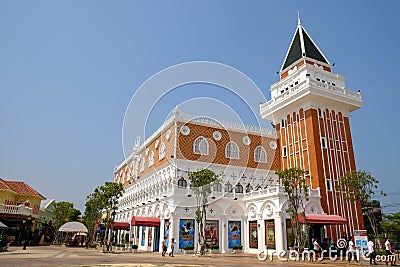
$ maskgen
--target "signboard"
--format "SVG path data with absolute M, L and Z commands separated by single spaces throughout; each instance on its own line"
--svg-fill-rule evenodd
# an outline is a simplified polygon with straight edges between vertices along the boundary
M 367 242 L 368 244 L 367 231 L 365 230 L 354 230 L 354 236 L 355 246 L 363 250 L 367 250 Z
M 219 232 L 218 221 L 206 221 L 205 230 L 205 237 L 207 245 L 218 245 L 219 241 Z
M 165 241 L 165 244 L 168 248 L 169 242 L 169 232 L 170 224 L 169 219 L 165 219 L 164 222 L 164 237 L 163 237 Z
M 194 243 L 195 223 L 196 222 L 192 219 L 182 219 L 180 220 L 179 229 L 179 249 L 182 249 L 187 246 L 195 244 Z
M 145 237 L 146 226 L 142 226 L 142 233 L 141 246 L 145 246 L 145 240 L 146 242 Z
M 231 247 L 235 246 L 241 245 L 241 221 L 229 221 L 228 224 L 228 248 L 233 248 Z
M 266 247 L 269 249 L 275 249 L 275 231 L 274 220 L 266 220 L 265 222 L 266 236 L 265 234 Z
M 258 230 L 257 221 L 250 221 L 249 224 L 249 247 L 252 248 L 258 248 Z

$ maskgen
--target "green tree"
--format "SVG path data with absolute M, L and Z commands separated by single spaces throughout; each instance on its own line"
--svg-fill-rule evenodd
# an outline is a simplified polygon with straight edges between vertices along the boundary
M 92 193 L 88 196 L 87 197 L 87 201 L 85 204 L 85 214 L 84 216 L 85 222 L 88 228 L 89 234 L 89 241 L 93 240 L 94 231 L 97 224 L 101 218 L 102 214 L 102 209 L 103 211 L 105 201 L 103 199 L 103 195 L 100 194 L 99 190 L 96 190 L 98 191 Z
M 390 237 L 391 239 L 396 241 L 400 241 L 400 212 L 396 212 L 398 213 L 384 215 L 384 219 L 380 224 L 382 231 L 385 235 L 386 237 Z
M 195 218 L 198 226 L 198 243 L 200 246 L 200 254 L 204 255 L 206 247 L 205 231 L 206 221 L 206 216 L 208 203 L 208 199 L 207 199 L 211 192 L 211 188 L 212 184 L 219 181 L 218 177 L 213 171 L 206 169 L 202 169 L 195 172 L 190 173 L 188 178 L 192 183 L 196 198 L 196 206 L 197 206 Z M 196 246 L 196 254 L 198 250 L 198 246 Z
M 57 230 L 61 225 L 62 225 L 67 222 L 72 221 L 77 221 L 81 213 L 80 211 L 74 208 L 74 204 L 70 202 L 64 201 L 59 201 L 61 202 L 56 202 L 54 208 L 54 218 L 55 216 L 54 225 Z
M 286 211 L 290 216 L 292 224 L 292 229 L 294 236 L 294 246 L 298 247 L 301 252 L 306 245 L 308 238 L 308 233 L 309 233 L 306 220 L 305 211 L 305 203 L 309 198 L 309 186 L 307 185 L 305 171 L 299 168 L 290 168 L 282 171 L 276 171 L 276 173 L 279 177 L 288 201 L 288 207 Z M 304 222 L 300 222 L 298 215 L 300 212 L 304 218 Z M 304 232 L 304 227 L 306 229 Z
M 373 203 L 372 199 L 371 199 L 375 192 L 378 187 L 377 185 L 379 182 L 376 178 L 372 176 L 370 172 L 367 172 L 363 170 L 354 170 L 349 172 L 339 180 L 339 186 L 337 189 L 337 194 L 343 194 L 344 199 L 354 201 L 360 202 L 367 217 L 371 225 L 374 235 L 375 239 L 375 243 L 378 244 L 379 248 L 383 248 L 379 239 L 379 234 L 377 221 L 373 211 L 372 203 Z M 381 191 L 380 194 L 385 196 L 385 193 Z
M 123 185 L 120 183 L 109 182 L 105 182 L 105 184 L 101 186 L 96 187 L 93 193 L 90 194 L 87 198 L 85 213 L 85 219 L 88 218 L 87 225 L 91 228 L 91 234 L 94 230 L 95 225 L 101 217 L 102 213 L 105 212 L 107 216 L 103 222 L 107 224 L 107 230 L 111 229 L 109 239 L 110 243 L 112 239 L 112 235 L 114 224 L 114 220 L 118 206 L 118 202 L 119 198 L 123 195 L 124 189 Z

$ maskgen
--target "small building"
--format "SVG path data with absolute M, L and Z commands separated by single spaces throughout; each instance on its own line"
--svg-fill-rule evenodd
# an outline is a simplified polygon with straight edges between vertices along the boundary
M 31 243 L 35 244 L 39 242 L 39 230 L 37 226 L 39 216 L 41 200 L 47 199 L 46 198 L 24 182 L 20 181 L 16 181 L 4 180 L 0 178 L 0 221 L 8 226 L 6 233 L 9 237 L 11 245 L 20 245 L 23 240 L 30 240 Z

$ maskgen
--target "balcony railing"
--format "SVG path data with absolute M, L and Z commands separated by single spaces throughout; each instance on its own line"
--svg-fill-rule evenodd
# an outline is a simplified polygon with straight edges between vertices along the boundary
M 30 215 L 33 217 L 37 217 L 37 215 L 35 214 L 33 214 L 33 209 L 29 207 L 22 205 L 10 205 L 0 204 L 0 214 L 17 215 L 29 216 Z

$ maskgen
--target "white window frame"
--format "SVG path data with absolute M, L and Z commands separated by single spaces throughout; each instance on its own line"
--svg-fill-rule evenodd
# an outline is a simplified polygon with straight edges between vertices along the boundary
M 254 150 L 254 161 L 257 162 L 266 163 L 267 161 L 267 154 L 265 149 L 261 146 L 257 146 Z
M 209 145 L 207 139 L 202 136 L 198 136 L 200 137 L 196 138 L 193 144 L 193 150 L 194 154 L 207 155 L 209 154 Z
M 159 149 L 159 160 L 161 160 L 165 158 L 165 143 L 162 142 Z
M 144 171 L 145 167 L 145 158 L 141 158 L 140 165 L 140 172 L 142 173 Z
M 330 192 L 332 191 L 332 180 L 330 179 L 326 179 L 326 190 Z
M 226 145 L 225 150 L 225 156 L 226 158 L 235 159 L 239 159 L 240 157 L 239 152 L 239 148 L 237 144 L 233 141 L 231 141 Z
M 150 151 L 148 158 L 149 160 L 148 167 L 150 167 L 154 165 L 154 151 Z

